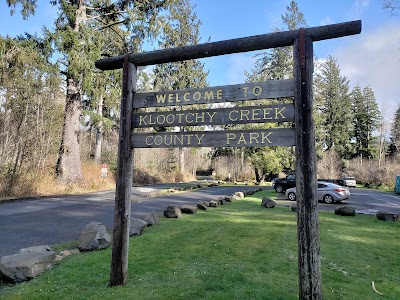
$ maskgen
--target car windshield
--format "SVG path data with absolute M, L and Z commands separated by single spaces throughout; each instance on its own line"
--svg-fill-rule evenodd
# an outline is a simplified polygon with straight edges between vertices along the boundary
M 353 177 L 345 177 L 346 180 L 355 180 L 355 178 Z

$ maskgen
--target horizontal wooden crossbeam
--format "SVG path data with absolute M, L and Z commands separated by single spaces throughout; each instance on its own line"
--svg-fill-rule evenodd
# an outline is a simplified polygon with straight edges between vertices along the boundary
M 152 51 L 140 53 L 133 53 L 129 54 L 129 61 L 137 66 L 144 66 L 172 62 L 209 57 L 235 53 L 245 52 L 293 45 L 294 40 L 299 36 L 298 30 L 290 30 L 292 31 L 277 32 L 240 38 L 194 45 Z M 358 34 L 361 32 L 361 20 L 353 21 L 329 25 L 307 28 L 305 30 L 305 35 L 314 41 L 318 41 Z M 123 68 L 124 55 L 100 59 L 96 61 L 95 66 L 102 70 L 110 70 Z

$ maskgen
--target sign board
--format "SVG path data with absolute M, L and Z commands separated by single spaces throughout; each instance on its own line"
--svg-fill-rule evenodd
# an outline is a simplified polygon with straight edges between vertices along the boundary
M 277 104 L 275 105 L 266 105 L 241 107 L 223 108 L 203 110 L 170 111 L 164 112 L 140 113 L 133 113 L 132 121 L 132 125 L 134 128 L 157 127 L 182 126 L 224 125 L 229 124 L 267 123 L 268 122 L 294 122 L 294 104 Z
M 101 169 L 101 177 L 105 178 L 106 177 L 107 177 L 108 168 L 106 164 L 102 164 Z
M 230 147 L 271 146 L 295 146 L 295 135 L 294 128 L 274 128 L 272 129 L 238 130 L 204 131 L 180 132 L 137 133 L 133 133 L 131 137 L 132 143 L 132 148 L 157 148 L 180 147 Z
M 176 106 L 200 104 L 222 103 L 248 100 L 281 98 L 288 97 L 294 97 L 294 79 L 288 79 L 286 80 L 270 80 L 263 82 L 211 87 L 195 89 L 189 89 L 170 91 L 157 92 L 139 93 L 135 94 L 133 108 L 155 107 L 168 106 Z
M 129 229 L 131 209 L 131 197 L 133 158 L 131 148 L 227 146 L 241 147 L 246 146 L 296 146 L 297 215 L 299 285 L 299 299 L 322 299 L 320 263 L 319 230 L 317 202 L 315 136 L 314 132 L 312 80 L 313 76 L 313 42 L 361 33 L 361 20 L 344 23 L 287 31 L 203 44 L 171 48 L 143 53 L 131 53 L 123 56 L 106 58 L 96 62 L 96 66 L 103 70 L 123 67 L 123 77 L 117 176 L 114 217 L 112 259 L 110 277 L 110 286 L 126 284 L 127 280 L 129 245 Z M 136 93 L 137 66 L 174 62 L 235 53 L 289 46 L 293 45 L 293 80 L 281 80 L 199 89 L 144 93 Z M 132 133 L 132 113 L 136 108 L 220 103 L 247 100 L 295 97 L 296 128 L 281 128 L 234 131 L 195 132 Z M 205 111 L 203 116 L 202 112 L 193 113 L 150 116 L 143 115 L 138 124 L 144 127 L 159 127 L 154 122 L 180 125 L 184 121 L 191 126 L 195 117 L 200 125 L 208 112 L 208 123 L 213 123 L 217 115 L 210 111 Z M 223 112 L 218 119 L 229 119 L 225 124 L 236 121 L 237 116 L 243 116 L 243 122 L 247 113 L 242 114 L 237 111 L 236 117 L 232 116 L 233 110 Z M 255 115 L 245 122 L 255 121 L 258 117 L 263 122 L 268 119 L 262 111 L 254 110 L 247 115 Z

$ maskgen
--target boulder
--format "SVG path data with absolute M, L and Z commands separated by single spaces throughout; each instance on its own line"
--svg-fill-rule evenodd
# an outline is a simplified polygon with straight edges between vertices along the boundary
M 263 197 L 262 200 L 261 206 L 267 208 L 274 208 L 276 206 L 276 202 L 268 197 Z
M 161 224 L 159 216 L 155 210 L 154 210 L 143 220 L 147 222 L 147 226 L 156 226 Z
M 80 251 L 88 251 L 99 250 L 107 248 L 110 244 L 111 240 L 111 236 L 107 231 L 105 226 L 103 224 L 96 222 L 89 222 L 86 226 L 82 231 L 80 235 L 79 243 L 79 247 L 78 247 Z
M 181 208 L 181 212 L 184 213 L 189 214 L 193 214 L 197 212 L 197 206 L 187 205 L 183 205 Z
M 380 212 L 377 213 L 376 216 L 379 220 L 385 221 L 389 221 L 396 222 L 398 219 L 398 214 L 385 212 L 380 211 Z
M 130 221 L 130 225 L 129 236 L 140 236 L 145 228 L 148 226 L 148 223 L 144 220 L 138 218 L 134 218 L 132 217 Z
M 237 197 L 240 198 L 244 198 L 245 196 L 244 192 L 238 191 L 240 192 L 236 192 L 232 195 Z
M 207 209 L 209 206 L 208 202 L 206 201 L 199 201 L 197 204 L 197 208 L 201 210 L 207 210 Z
M 220 197 L 216 200 L 219 204 L 220 205 L 226 205 L 227 204 L 225 198 L 226 197 Z
M 164 217 L 169 218 L 177 218 L 181 217 L 181 210 L 176 206 L 172 205 L 168 205 L 167 209 L 163 212 Z
M 354 207 L 348 206 L 343 206 L 335 209 L 335 213 L 336 215 L 347 216 L 355 216 L 356 214 Z
M 253 190 L 249 190 L 244 192 L 245 196 L 251 195 L 255 193 L 254 192 Z
M 214 200 L 212 200 L 210 201 L 209 202 L 209 207 L 216 207 L 220 204 L 216 201 Z
M 54 251 L 47 251 L 43 252 L 30 252 L 20 253 L 8 256 L 5 256 L 0 259 L 0 277 L 9 282 L 17 283 L 29 280 L 39 275 L 45 271 L 50 269 L 54 266 L 56 255 Z
M 34 246 L 26 248 L 23 248 L 19 250 L 20 255 L 21 254 L 28 253 L 43 253 L 51 251 L 53 251 L 53 250 L 50 246 L 46 245 L 42 245 L 38 246 Z
M 234 201 L 240 199 L 236 196 L 227 196 L 223 197 L 223 198 L 227 204 L 229 204 Z

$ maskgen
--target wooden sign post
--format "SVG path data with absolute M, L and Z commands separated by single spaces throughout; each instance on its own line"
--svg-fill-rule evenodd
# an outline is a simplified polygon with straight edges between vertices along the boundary
M 318 219 L 316 184 L 316 159 L 314 126 L 312 113 L 313 109 L 312 81 L 313 65 L 313 42 L 361 33 L 361 20 L 337 24 L 280 32 L 210 43 L 107 58 L 96 61 L 96 66 L 104 71 L 123 67 L 124 71 L 118 156 L 117 185 L 115 202 L 113 247 L 110 277 L 110 286 L 125 284 L 127 279 L 130 212 L 130 196 L 132 181 L 132 148 L 209 147 L 228 146 L 237 147 L 260 146 L 296 146 L 296 187 L 298 191 L 297 201 L 299 292 L 299 299 L 322 299 L 321 284 L 319 231 Z M 294 80 L 279 80 L 209 88 L 159 92 L 135 93 L 136 79 L 136 67 L 164 63 L 287 46 L 294 45 Z M 249 130 L 232 130 L 208 132 L 153 132 L 139 133 L 131 132 L 133 128 L 238 124 L 276 122 L 293 122 L 296 128 L 280 128 Z M 134 112 L 133 109 L 147 107 L 221 103 L 248 100 L 295 97 L 294 105 L 286 104 L 240 107 L 230 107 L 222 109 L 195 110 L 168 112 L 144 113 Z
M 312 91 L 313 73 L 313 44 L 311 38 L 305 36 L 305 29 L 299 29 L 299 38 L 295 40 L 293 49 L 294 61 L 295 92 L 296 94 L 295 99 L 296 155 L 297 226 L 298 228 L 298 258 L 300 299 L 322 299 L 321 284 L 320 257 L 319 225 L 317 205 L 318 201 L 317 194 L 317 183 L 315 137 L 313 115 L 313 95 Z
M 130 217 L 131 211 L 131 196 L 133 169 L 133 154 L 131 146 L 131 136 L 132 126 L 131 119 L 133 106 L 134 94 L 136 90 L 136 78 L 137 70 L 135 65 L 128 61 L 128 56 L 125 56 L 123 71 L 122 96 L 119 135 L 117 166 L 117 177 L 115 198 L 114 219 L 113 233 L 112 254 L 110 277 L 110 286 L 123 285 L 127 283 L 128 266 Z

